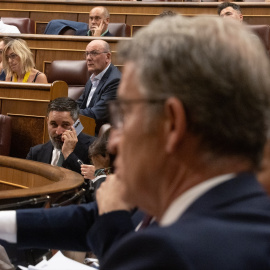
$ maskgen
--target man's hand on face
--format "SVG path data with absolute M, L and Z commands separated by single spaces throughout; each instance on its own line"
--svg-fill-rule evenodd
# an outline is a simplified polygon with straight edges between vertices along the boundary
M 129 204 L 129 203 L 125 201 L 125 188 L 122 182 L 117 179 L 115 175 L 108 175 L 105 182 L 103 182 L 99 188 L 96 193 L 96 199 L 98 204 L 99 214 L 100 215 L 110 212 L 120 210 L 125 210 L 129 211 L 134 207 Z
M 104 25 L 104 21 L 102 20 L 99 26 L 96 25 L 91 28 L 92 36 L 101 36 L 103 29 Z
M 72 125 L 71 130 L 66 130 L 62 135 L 63 146 L 62 147 L 62 152 L 65 160 L 72 152 L 73 152 L 78 141 L 77 135 L 74 127 Z

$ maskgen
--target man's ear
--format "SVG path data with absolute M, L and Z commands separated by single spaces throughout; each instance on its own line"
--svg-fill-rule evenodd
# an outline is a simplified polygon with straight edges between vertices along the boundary
M 107 19 L 104 19 L 104 24 L 108 25 L 109 23 L 109 18 L 105 18 Z
M 165 106 L 165 116 L 166 118 L 165 122 L 166 142 L 166 149 L 167 153 L 171 153 L 174 152 L 177 147 L 182 140 L 186 132 L 187 127 L 186 118 L 186 113 L 183 105 L 181 101 L 175 97 L 171 97 L 166 101 Z
M 244 15 L 240 14 L 241 23 L 243 20 L 243 16 Z

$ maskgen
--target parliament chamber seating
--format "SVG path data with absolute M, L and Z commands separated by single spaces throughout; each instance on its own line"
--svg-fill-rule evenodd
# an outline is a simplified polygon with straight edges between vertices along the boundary
M 83 91 L 86 83 L 90 76 L 87 69 L 86 60 L 56 60 L 51 62 L 47 76 L 49 84 L 55 81 L 65 81 L 68 85 L 68 96 L 76 100 L 79 98 Z
M 26 34 L 35 34 L 35 22 L 29 18 L 25 18 L 7 17 L 1 17 L 1 20 L 6 24 L 15 26 L 19 29 L 21 33 Z
M 270 26 L 268 25 L 248 25 L 248 26 L 261 40 L 264 45 L 266 50 L 269 56 L 270 48 Z
M 124 23 L 109 23 L 108 28 L 110 32 L 111 33 L 116 37 L 130 37 L 131 33 L 130 26 Z
M 11 117 L 6 115 L 0 114 L 0 155 L 9 156 L 10 151 L 11 137 Z

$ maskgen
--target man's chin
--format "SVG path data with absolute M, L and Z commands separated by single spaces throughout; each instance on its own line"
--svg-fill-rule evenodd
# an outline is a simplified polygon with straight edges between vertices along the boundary
M 63 142 L 58 140 L 56 140 L 52 138 L 51 137 L 51 141 L 54 147 L 55 148 L 61 150 L 63 145 Z

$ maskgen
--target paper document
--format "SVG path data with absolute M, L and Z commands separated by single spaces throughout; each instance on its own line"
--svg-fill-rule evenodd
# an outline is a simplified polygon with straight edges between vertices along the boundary
M 96 268 L 91 267 L 78 262 L 73 260 L 66 257 L 59 251 L 49 260 L 44 260 L 35 266 L 29 265 L 27 269 L 27 267 L 19 266 L 18 267 L 23 270 L 72 270 L 96 270 Z

